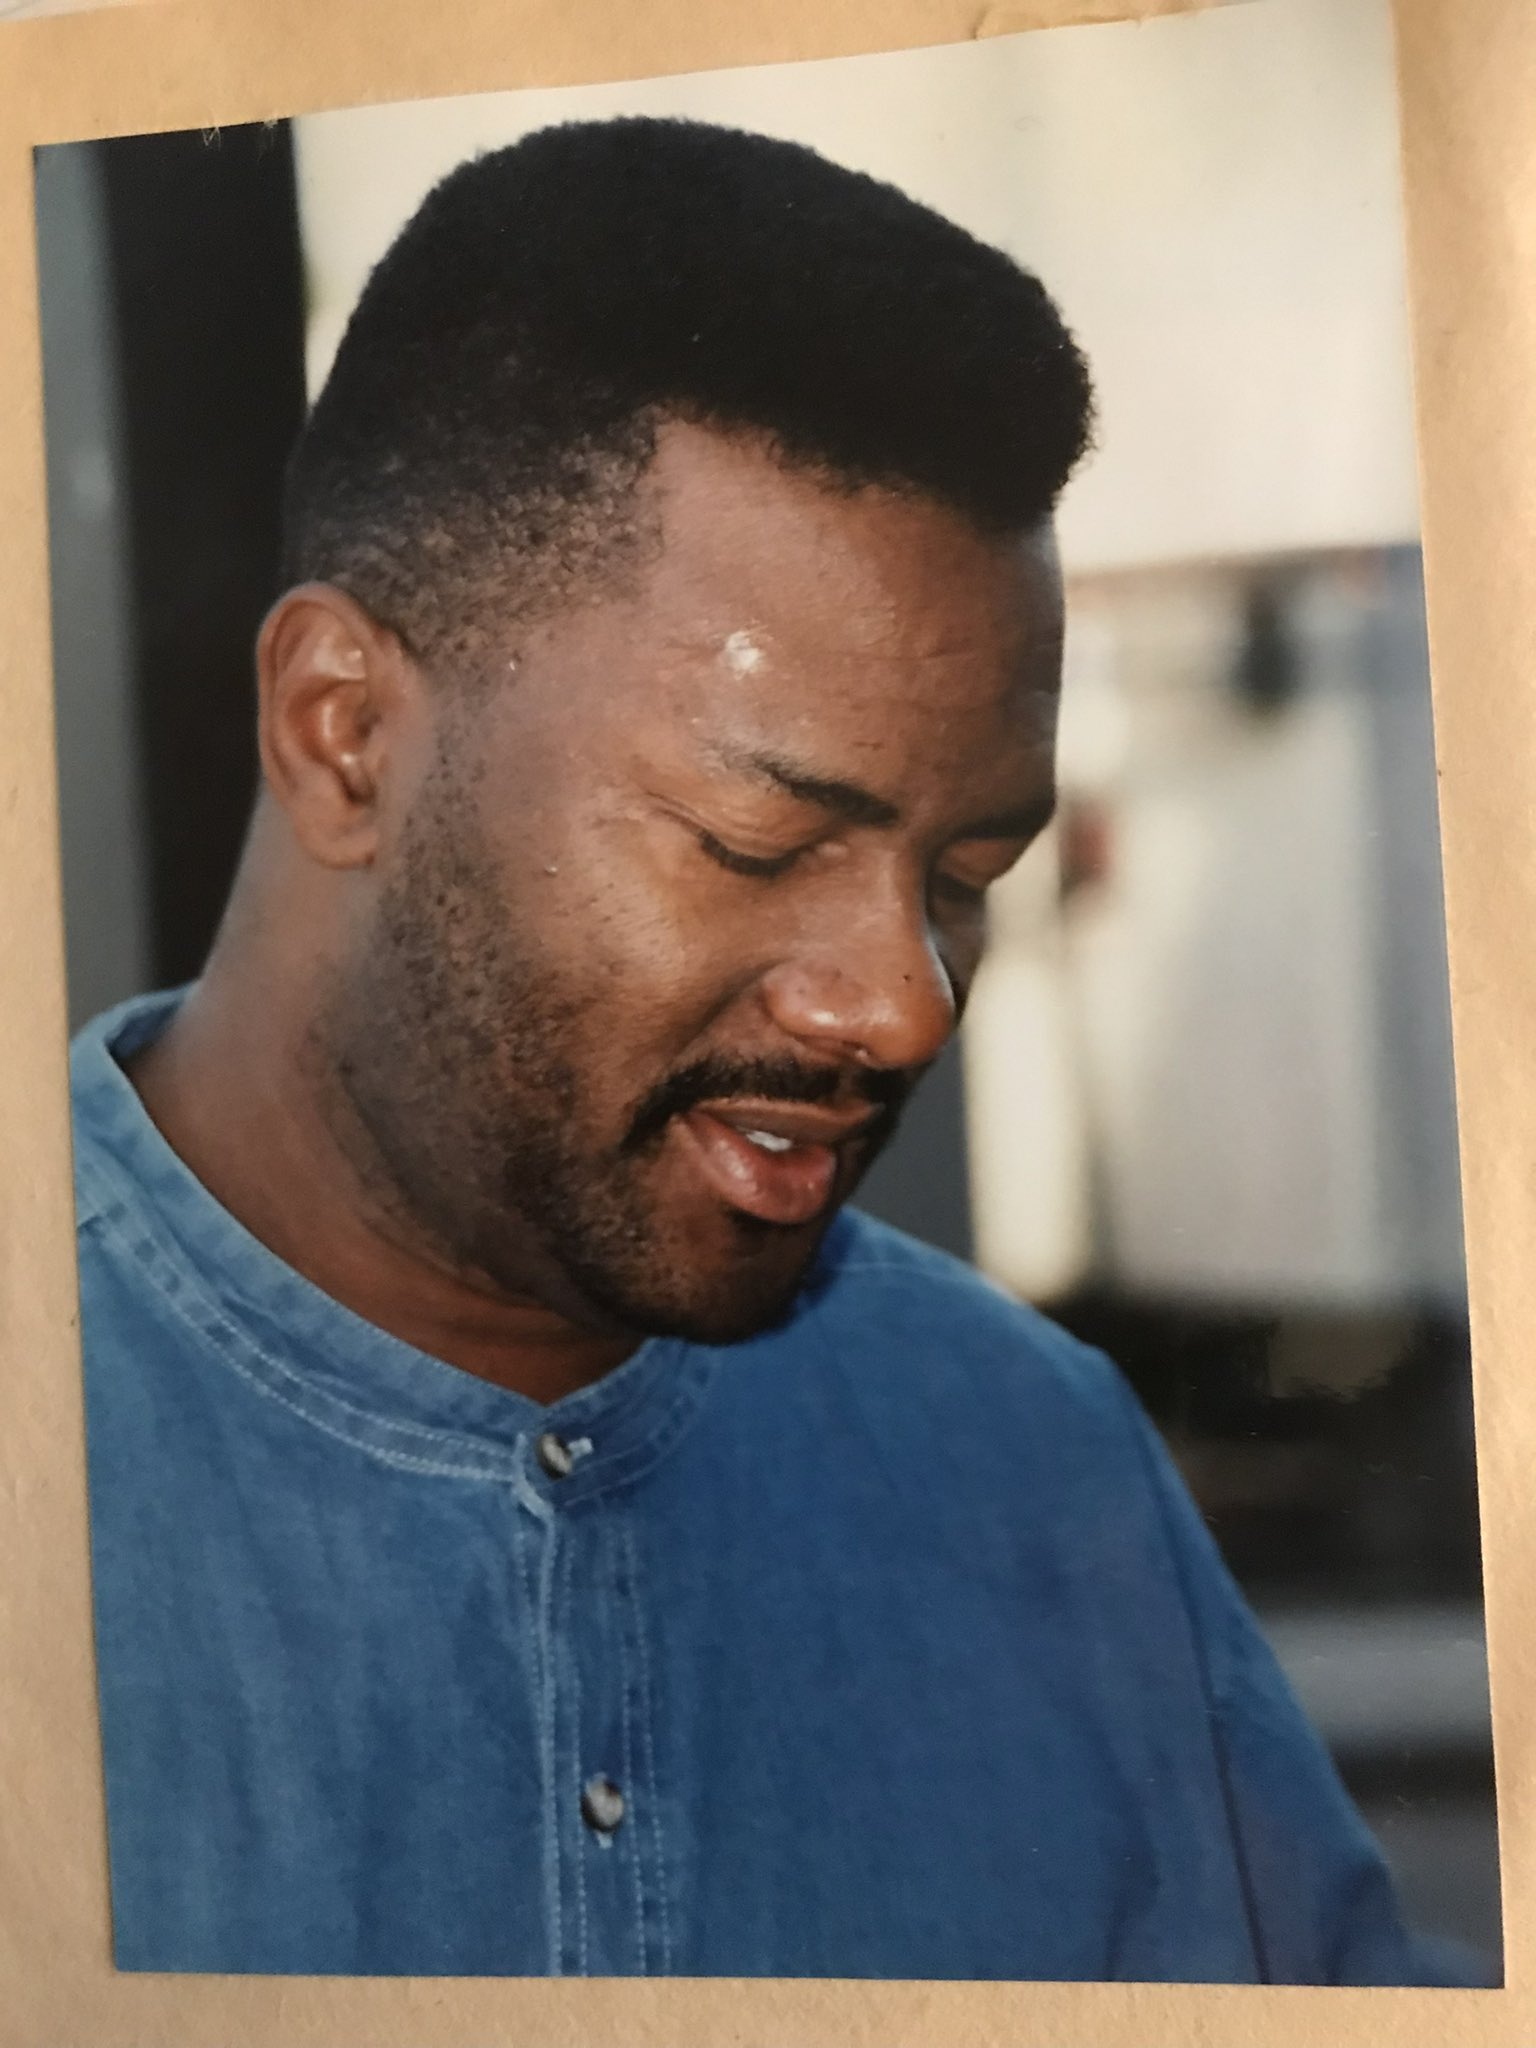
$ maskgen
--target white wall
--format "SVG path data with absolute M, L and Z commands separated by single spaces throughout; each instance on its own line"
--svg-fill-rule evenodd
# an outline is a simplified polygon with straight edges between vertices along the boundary
M 796 138 L 899 184 L 1037 269 L 1061 302 L 1095 365 L 1101 396 L 1101 449 L 1068 496 L 1063 527 L 1068 566 L 1079 569 L 1409 538 L 1417 531 L 1387 0 L 1253 0 L 1248 4 L 1154 22 L 1042 32 L 923 52 L 344 111 L 297 122 L 301 202 L 313 305 L 310 369 L 318 382 L 368 269 L 430 185 L 464 156 L 550 122 L 630 111 L 689 114 Z

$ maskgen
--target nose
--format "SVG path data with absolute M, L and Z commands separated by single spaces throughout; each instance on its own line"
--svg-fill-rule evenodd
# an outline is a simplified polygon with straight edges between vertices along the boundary
M 958 1016 L 957 991 L 925 918 L 914 906 L 866 902 L 843 919 L 839 930 L 818 932 L 771 968 L 761 982 L 762 997 L 776 1026 L 819 1054 L 883 1069 L 917 1068 L 935 1059 L 953 1032 Z

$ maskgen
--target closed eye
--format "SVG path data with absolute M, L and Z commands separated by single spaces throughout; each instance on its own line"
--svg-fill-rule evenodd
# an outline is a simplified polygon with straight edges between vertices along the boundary
M 983 902 L 989 884 L 970 884 L 956 877 L 938 873 L 933 876 L 931 886 L 934 895 L 948 901 L 965 906 L 976 906 Z
M 787 873 L 802 856 L 806 849 L 797 847 L 785 853 L 772 856 L 753 856 L 733 848 L 707 831 L 699 830 L 697 836 L 699 844 L 706 854 L 720 866 L 736 874 L 763 879 L 771 879 Z
M 1031 837 L 992 842 L 977 847 L 962 863 L 969 873 L 940 868 L 933 874 L 930 886 L 934 898 L 968 909 L 981 907 L 990 889 L 1012 870 L 1033 841 Z

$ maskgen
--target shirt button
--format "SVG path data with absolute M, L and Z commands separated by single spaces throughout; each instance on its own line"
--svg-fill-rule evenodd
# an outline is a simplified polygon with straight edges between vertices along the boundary
M 553 1479 L 562 1479 L 570 1474 L 575 1460 L 567 1444 L 555 1433 L 546 1431 L 536 1439 L 535 1452 L 539 1464 L 545 1473 Z
M 603 1773 L 590 1778 L 584 1786 L 581 1799 L 581 1815 L 586 1824 L 600 1835 L 611 1835 L 621 1824 L 625 1811 L 624 1797 L 618 1786 Z

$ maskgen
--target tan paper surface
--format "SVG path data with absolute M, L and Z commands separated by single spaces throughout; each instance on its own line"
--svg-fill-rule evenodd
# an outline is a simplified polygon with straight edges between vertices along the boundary
M 138 0 L 0 0 L 0 22 L 41 17 L 103 5 L 138 4 Z
M 1536 1225 L 1536 946 L 1530 943 L 1536 848 L 1536 10 L 1529 0 L 1398 0 L 1429 589 L 1465 1175 L 1509 1982 L 1504 1992 L 706 1981 L 641 1983 L 117 1976 L 110 1968 L 102 1806 L 90 1647 L 49 657 L 44 475 L 30 152 L 33 142 L 230 123 L 348 104 L 914 47 L 1053 24 L 1178 13 L 1194 0 L 435 0 L 149 0 L 0 26 L 0 1531 L 0 2048 L 362 2048 L 619 2043 L 846 2044 L 1111 2044 L 1220 2048 L 1298 2041 L 1433 2048 L 1536 2043 L 1536 1657 L 1521 1610 L 1536 1571 L 1536 1371 L 1527 1354 Z

